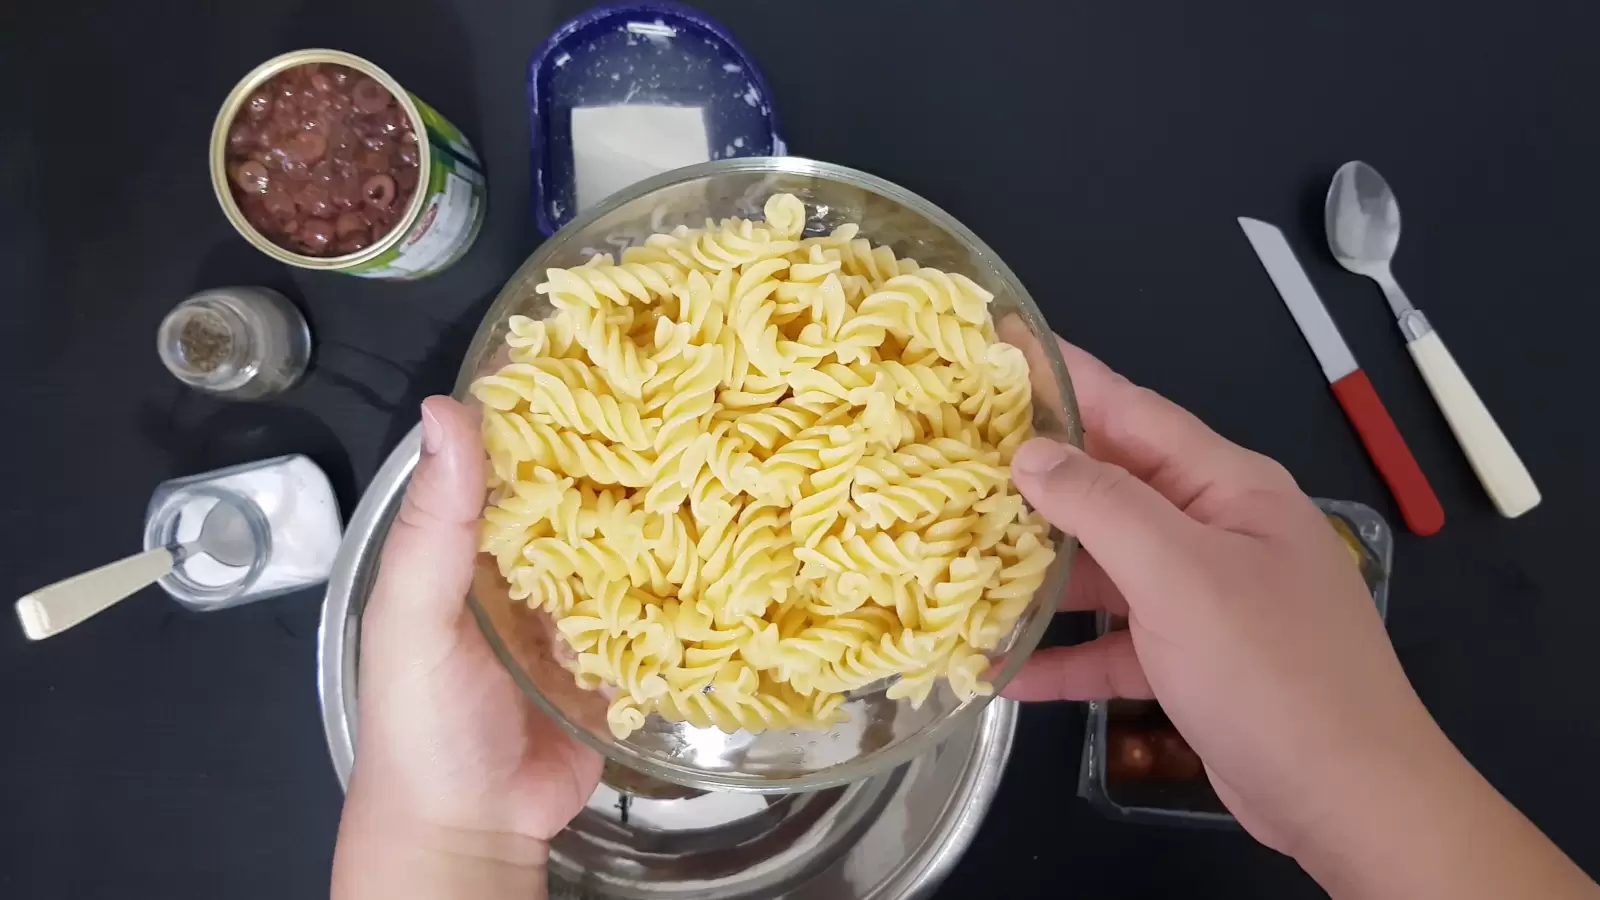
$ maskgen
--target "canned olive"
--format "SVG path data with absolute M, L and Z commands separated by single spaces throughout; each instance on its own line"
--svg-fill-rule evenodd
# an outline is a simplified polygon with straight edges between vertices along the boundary
M 310 49 L 286 53 L 264 63 L 245 76 L 228 95 L 213 125 L 209 168 L 214 191 L 232 225 L 258 249 L 290 265 L 380 279 L 411 280 L 443 270 L 465 254 L 480 230 L 485 212 L 485 181 L 480 159 L 461 131 L 371 62 L 340 50 Z

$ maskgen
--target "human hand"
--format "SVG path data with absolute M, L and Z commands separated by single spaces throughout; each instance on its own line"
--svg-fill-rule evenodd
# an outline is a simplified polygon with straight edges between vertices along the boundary
M 422 404 L 423 452 L 384 548 L 376 583 L 362 620 L 356 755 L 335 862 L 334 897 L 447 895 L 467 881 L 484 897 L 499 883 L 523 896 L 542 896 L 548 843 L 583 806 L 597 784 L 602 762 L 596 753 L 577 744 L 529 702 L 494 655 L 465 603 L 478 543 L 478 521 L 484 498 L 485 457 L 473 414 L 451 399 L 433 396 Z M 417 861 L 424 871 L 406 871 L 406 861 Z
M 1078 394 L 1087 452 L 1037 438 L 1018 449 L 1011 467 L 1020 492 L 1053 524 L 1078 537 L 1082 547 L 1062 609 L 1104 609 L 1128 616 L 1129 628 L 1078 646 L 1039 650 L 1004 691 L 1018 700 L 1155 697 L 1201 759 L 1220 798 L 1252 836 L 1296 858 L 1335 897 L 1482 898 L 1513 896 L 1595 898 L 1596 886 L 1467 763 L 1433 722 L 1403 673 L 1368 591 L 1340 539 L 1282 466 L 1225 440 L 1175 404 L 1122 378 L 1092 356 L 1058 339 Z
M 1105 609 L 1128 616 L 1130 627 L 1087 644 L 1039 651 L 1005 691 L 1023 700 L 1155 696 L 1202 760 L 1221 799 L 1258 840 L 1289 852 L 1330 818 L 1341 815 L 1375 753 L 1414 753 L 1436 731 L 1398 663 L 1362 577 L 1327 521 L 1281 465 L 1223 439 L 1183 409 L 1115 374 L 1092 356 L 1061 341 L 1081 407 L 1087 453 L 1046 440 L 1029 441 L 1016 455 L 1012 467 L 1019 490 L 1051 522 L 1078 537 L 1085 551 L 1077 560 L 1064 609 Z

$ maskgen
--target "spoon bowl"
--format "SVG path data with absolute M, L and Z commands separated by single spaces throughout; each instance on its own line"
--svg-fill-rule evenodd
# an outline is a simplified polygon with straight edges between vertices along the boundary
M 1400 238 L 1401 218 L 1397 199 L 1386 181 L 1376 169 L 1362 161 L 1351 161 L 1340 167 L 1332 179 L 1325 203 L 1325 227 L 1329 245 L 1336 259 L 1349 271 L 1375 278 L 1387 274 Z
M 253 560 L 257 550 L 255 538 L 249 522 L 242 511 L 233 503 L 219 502 L 206 513 L 199 536 L 195 542 L 182 545 L 185 555 L 195 552 L 204 552 L 226 566 L 247 567 Z

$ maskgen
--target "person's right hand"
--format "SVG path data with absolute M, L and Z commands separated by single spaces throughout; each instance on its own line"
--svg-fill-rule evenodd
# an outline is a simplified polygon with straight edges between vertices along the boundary
M 1082 645 L 1038 651 L 1003 693 L 1021 700 L 1155 697 L 1197 753 L 1222 801 L 1258 840 L 1293 856 L 1336 898 L 1596 898 L 1597 886 L 1480 777 L 1435 725 L 1404 675 L 1362 578 L 1330 524 L 1280 464 L 1228 442 L 1175 404 L 1122 378 L 1087 353 L 1060 341 L 1080 404 L 1087 452 L 1038 438 L 1018 448 L 1011 465 L 1018 488 L 1047 519 L 1082 542 L 1063 609 L 1104 609 L 1128 615 L 1130 628 Z M 1019 343 L 1037 361 L 1039 346 L 1022 334 Z
M 1020 491 L 1047 519 L 1082 542 L 1063 609 L 1102 608 L 1128 615 L 1130 628 L 1082 645 L 1038 651 L 1004 693 L 1022 700 L 1155 696 L 1202 760 L 1221 799 L 1254 836 L 1287 853 L 1331 817 L 1340 816 L 1366 791 L 1364 769 L 1380 754 L 1417 754 L 1443 740 L 1402 672 L 1369 592 L 1340 537 L 1281 464 L 1227 441 L 1179 406 L 1120 377 L 1087 353 L 1061 341 L 1081 409 L 1087 452 L 1041 438 L 1022 445 L 1011 463 Z

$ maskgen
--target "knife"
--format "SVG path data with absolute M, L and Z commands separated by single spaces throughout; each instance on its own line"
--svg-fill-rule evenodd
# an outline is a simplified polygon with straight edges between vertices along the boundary
M 1243 216 L 1237 220 L 1317 359 L 1338 401 L 1355 428 L 1368 453 L 1395 498 L 1403 519 L 1412 532 L 1426 536 L 1438 532 L 1445 521 L 1442 506 L 1365 373 L 1359 368 L 1352 353 L 1278 227 Z

